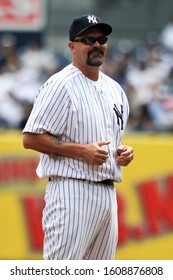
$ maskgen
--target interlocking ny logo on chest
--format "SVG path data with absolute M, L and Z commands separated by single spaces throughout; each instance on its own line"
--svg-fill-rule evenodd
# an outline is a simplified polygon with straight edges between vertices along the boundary
M 117 119 L 117 123 L 120 127 L 122 131 L 123 129 L 123 107 L 121 104 L 121 111 L 119 110 L 116 104 L 115 103 L 113 109 L 116 115 Z

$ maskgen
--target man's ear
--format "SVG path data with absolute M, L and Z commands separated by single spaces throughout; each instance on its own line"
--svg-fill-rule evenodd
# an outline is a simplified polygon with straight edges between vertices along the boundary
M 74 54 L 75 51 L 75 47 L 73 42 L 71 41 L 69 41 L 68 45 L 72 53 L 73 52 Z

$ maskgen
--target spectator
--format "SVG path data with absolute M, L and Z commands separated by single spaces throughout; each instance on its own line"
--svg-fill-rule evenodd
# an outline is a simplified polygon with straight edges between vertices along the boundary
M 1 129 L 8 128 L 18 128 L 18 125 L 22 116 L 22 111 L 21 107 L 18 102 L 15 101 L 11 96 L 11 92 L 13 88 L 13 86 L 15 82 L 13 74 L 5 72 L 5 65 L 6 67 L 5 61 L 1 61 L 0 70 L 0 123 Z
M 59 63 L 57 58 L 54 53 L 45 48 L 44 48 L 38 43 L 34 41 L 30 41 L 24 49 L 20 51 L 19 55 L 22 62 L 22 65 L 25 67 L 31 68 L 36 70 L 43 75 L 42 80 L 43 83 L 47 78 L 51 75 L 57 72 L 59 67 Z
M 159 37 L 159 41 L 162 46 L 167 50 L 172 52 L 173 50 L 173 15 L 171 15 L 171 16 L 167 23 L 162 29 Z

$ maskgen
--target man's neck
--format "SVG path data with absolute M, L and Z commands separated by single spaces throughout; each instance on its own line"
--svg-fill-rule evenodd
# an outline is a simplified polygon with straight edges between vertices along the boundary
M 89 66 L 81 67 L 83 66 L 79 65 L 78 64 L 73 62 L 73 65 L 79 69 L 88 79 L 95 81 L 97 81 L 99 77 L 99 67 Z

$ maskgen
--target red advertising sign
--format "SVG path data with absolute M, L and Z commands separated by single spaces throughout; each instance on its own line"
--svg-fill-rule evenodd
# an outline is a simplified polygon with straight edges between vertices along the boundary
M 32 30 L 38 30 L 42 29 L 45 23 L 45 0 L 0 0 L 0 30 Z

